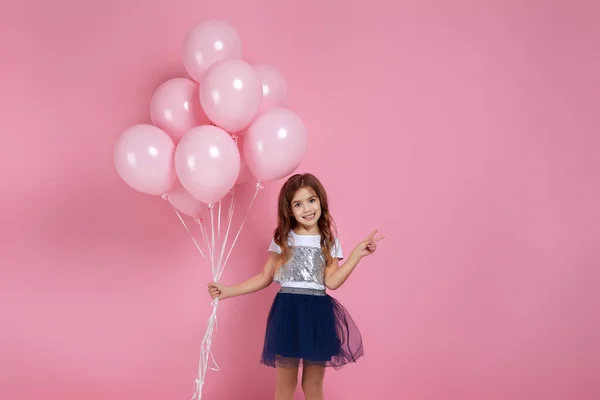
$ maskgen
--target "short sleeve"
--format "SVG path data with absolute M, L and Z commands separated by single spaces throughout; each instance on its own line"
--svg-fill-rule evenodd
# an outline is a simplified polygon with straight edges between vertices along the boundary
M 271 241 L 270 245 L 268 249 L 269 252 L 274 252 L 281 255 L 282 251 L 280 247 L 280 246 L 275 243 L 274 239 L 271 239 Z
M 340 259 L 342 259 L 344 258 L 341 244 L 339 240 L 336 237 L 334 245 L 331 251 L 332 255 L 332 257 Z

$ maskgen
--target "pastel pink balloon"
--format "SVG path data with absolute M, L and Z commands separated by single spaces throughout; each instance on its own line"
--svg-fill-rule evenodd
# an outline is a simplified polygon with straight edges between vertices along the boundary
M 242 43 L 238 33 L 230 24 L 218 19 L 204 20 L 188 31 L 184 39 L 183 46 L 183 63 L 186 70 L 194 81 L 200 82 L 207 71 L 212 65 L 219 61 L 225 60 L 242 59 Z
M 199 87 L 197 83 L 191 80 L 184 78 L 175 78 L 166 81 L 157 88 L 151 100 L 150 111 L 151 119 L 154 125 L 162 129 L 173 138 L 177 143 L 185 133 L 193 127 L 210 123 L 207 116 L 203 112 L 199 99 Z
M 237 146 L 240 153 L 240 173 L 238 178 L 235 184 L 242 184 L 247 182 L 253 179 L 252 173 L 250 171 L 245 161 L 245 157 L 243 151 L 243 137 L 241 136 L 237 138 Z
M 210 204 L 218 202 L 232 189 L 236 182 L 240 171 L 240 155 L 237 147 L 232 137 L 222 129 L 211 125 L 206 125 L 194 128 L 184 135 L 177 147 L 175 154 L 175 169 L 180 182 L 187 191 L 195 198 L 203 203 Z
M 277 107 L 285 107 L 287 104 L 287 96 L 288 92 L 286 79 L 281 72 L 273 66 L 266 64 L 256 64 L 253 66 L 261 82 L 263 96 L 260 111 L 265 111 Z
M 211 67 L 206 74 L 200 87 L 200 102 L 208 118 L 216 125 L 231 133 L 239 132 L 248 126 L 256 115 L 260 107 L 262 99 L 262 86 L 257 74 L 250 64 L 241 60 L 230 60 L 220 62 Z
M 292 173 L 299 165 L 304 155 L 306 148 L 306 129 L 300 117 L 288 109 L 282 108 L 274 108 L 259 115 L 248 128 L 244 136 L 244 152 L 245 160 L 253 176 L 262 181 L 271 181 L 280 179 Z
M 174 164 L 175 145 L 172 139 L 162 130 L 152 125 L 146 124 L 139 124 L 129 128 L 120 135 L 115 145 L 113 154 L 115 167 L 120 177 L 132 188 L 146 194 L 161 195 L 167 192 L 174 186 L 176 179 Z
M 192 217 L 196 216 L 200 216 L 208 207 L 206 204 L 202 203 L 193 197 L 181 184 L 182 183 L 177 182 L 173 188 L 167 194 L 170 202 L 180 212 Z

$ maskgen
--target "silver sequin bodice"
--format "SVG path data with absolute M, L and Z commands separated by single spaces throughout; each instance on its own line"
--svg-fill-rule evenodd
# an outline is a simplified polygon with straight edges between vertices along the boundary
M 315 283 L 324 286 L 325 260 L 321 248 L 305 246 L 293 246 L 291 249 L 291 256 L 288 262 L 280 267 L 276 272 L 274 276 L 274 281 L 279 282 L 298 282 Z

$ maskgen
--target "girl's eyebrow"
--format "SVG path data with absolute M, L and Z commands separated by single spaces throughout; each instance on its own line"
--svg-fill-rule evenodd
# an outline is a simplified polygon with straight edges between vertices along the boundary
M 304 201 L 302 200 L 294 200 L 296 201 L 292 201 L 292 204 L 298 203 Z M 314 198 L 317 198 L 317 196 L 312 196 L 307 199 L 305 200 L 310 200 Z

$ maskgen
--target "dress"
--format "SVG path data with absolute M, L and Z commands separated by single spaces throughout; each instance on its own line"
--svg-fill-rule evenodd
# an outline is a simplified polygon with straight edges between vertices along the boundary
M 261 363 L 268 366 L 291 367 L 314 364 L 338 369 L 351 362 L 355 362 L 364 354 L 361 334 L 347 310 L 336 300 L 327 294 L 324 283 L 325 259 L 320 249 L 320 235 L 298 235 L 291 232 L 288 241 L 291 248 L 291 259 L 279 268 L 273 279 L 281 285 L 281 289 L 276 295 L 268 316 Z M 340 260 L 343 256 L 340 243 L 337 239 L 331 255 Z M 272 240 L 269 250 L 281 254 L 281 248 Z

